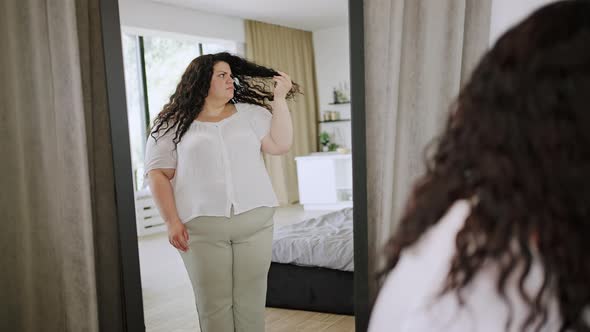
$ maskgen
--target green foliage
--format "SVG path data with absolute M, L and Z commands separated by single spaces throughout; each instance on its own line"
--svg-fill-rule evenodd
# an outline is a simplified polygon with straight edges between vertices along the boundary
M 330 137 L 329 133 L 325 132 L 321 132 L 319 136 L 320 142 L 321 145 L 325 146 L 329 144 L 330 142 Z

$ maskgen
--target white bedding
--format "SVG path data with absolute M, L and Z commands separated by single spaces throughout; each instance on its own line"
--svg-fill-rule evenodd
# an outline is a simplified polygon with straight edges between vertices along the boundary
M 353 256 L 353 208 L 347 208 L 293 224 L 275 227 L 273 243 L 272 258 L 273 262 L 299 265 L 304 266 L 313 266 L 348 271 L 354 271 Z

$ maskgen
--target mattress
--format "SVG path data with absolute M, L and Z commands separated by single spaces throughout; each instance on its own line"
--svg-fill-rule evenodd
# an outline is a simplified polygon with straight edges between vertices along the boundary
M 346 208 L 340 210 L 292 224 L 275 227 L 274 234 L 272 256 L 272 261 L 277 263 L 328 268 L 343 271 L 354 271 L 353 254 L 353 208 Z

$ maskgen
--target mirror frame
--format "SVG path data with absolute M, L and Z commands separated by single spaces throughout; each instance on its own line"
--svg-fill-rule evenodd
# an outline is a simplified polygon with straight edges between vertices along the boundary
M 371 308 L 369 297 L 369 277 L 373 273 L 369 273 L 368 260 L 368 242 L 367 179 L 366 138 L 365 101 L 365 71 L 364 48 L 364 0 L 349 0 L 349 26 L 351 102 L 353 181 L 353 220 L 354 264 L 355 268 L 354 279 L 355 332 L 367 332 Z
M 145 331 L 139 262 L 138 241 L 136 226 L 135 220 L 135 209 L 129 139 L 123 62 L 118 0 L 99 0 L 103 45 L 105 72 L 111 135 L 112 149 L 115 184 L 119 241 L 120 276 L 122 293 L 122 314 L 124 325 L 124 331 L 135 332 Z M 362 332 L 367 330 L 370 312 L 369 292 L 367 209 L 365 111 L 364 18 L 363 0 L 348 0 L 349 24 L 351 103 L 353 167 L 353 198 L 354 206 L 353 213 L 354 245 L 354 291 L 355 331 Z

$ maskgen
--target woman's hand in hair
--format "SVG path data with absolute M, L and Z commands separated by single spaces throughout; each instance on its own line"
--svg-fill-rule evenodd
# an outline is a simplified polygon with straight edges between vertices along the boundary
M 277 71 L 281 75 L 272 77 L 275 82 L 274 95 L 275 99 L 280 98 L 285 98 L 292 87 L 292 82 L 290 76 L 283 72 Z

